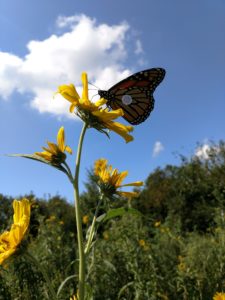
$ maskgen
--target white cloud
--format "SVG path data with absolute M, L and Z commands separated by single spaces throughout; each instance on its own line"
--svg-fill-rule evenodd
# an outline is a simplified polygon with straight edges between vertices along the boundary
M 76 22 L 79 21 L 80 17 L 81 16 L 74 15 L 72 16 L 67 17 L 65 16 L 59 16 L 56 21 L 56 24 L 58 28 L 73 27 Z M 85 19 L 85 15 L 81 15 L 84 17 Z
M 42 41 L 32 40 L 27 44 L 28 52 L 26 56 L 22 58 L 9 53 L 0 52 L 0 97 L 6 100 L 15 90 L 22 94 L 27 93 L 33 95 L 29 105 L 42 113 L 46 112 L 58 115 L 68 115 L 68 103 L 59 96 L 52 100 L 52 96 L 58 85 L 68 83 L 81 84 L 80 78 L 82 71 L 86 71 L 89 77 L 89 81 L 103 89 L 108 88 L 113 84 L 129 75 L 132 71 L 124 67 L 124 62 L 128 54 L 127 51 L 128 47 L 126 37 L 130 29 L 128 24 L 124 22 L 120 24 L 111 26 L 106 24 L 97 24 L 96 20 L 90 18 L 84 15 L 77 15 L 68 17 L 59 17 L 56 23 L 58 28 L 65 31 L 57 35 L 54 34 Z M 136 52 L 142 52 L 141 44 L 136 44 Z M 91 94 L 98 94 L 96 91 Z
M 207 144 L 205 144 L 197 148 L 195 152 L 195 156 L 199 157 L 197 158 L 207 159 L 209 158 L 208 153 L 210 149 L 210 146 Z
M 195 156 L 201 159 L 202 159 L 206 160 L 210 158 L 210 156 L 209 155 L 211 150 L 216 151 L 214 152 L 219 152 L 219 147 L 211 145 L 207 143 L 204 144 L 196 148 L 195 152 Z
M 136 55 L 141 54 L 144 52 L 143 49 L 141 41 L 138 39 L 137 41 L 136 39 L 136 43 L 135 54 L 138 54 Z
M 8 53 L 0 52 L 0 94 L 5 101 L 9 97 L 12 92 L 12 90 L 17 88 L 19 80 L 19 76 L 18 71 L 22 65 L 23 63 L 22 59 L 12 54 Z
M 164 146 L 163 145 L 160 141 L 156 141 L 153 148 L 153 152 L 152 156 L 155 157 L 159 155 L 159 153 L 163 151 L 164 150 Z

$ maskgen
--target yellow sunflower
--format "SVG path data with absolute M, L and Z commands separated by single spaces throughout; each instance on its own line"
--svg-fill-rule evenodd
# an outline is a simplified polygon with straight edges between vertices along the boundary
M 23 239 L 27 231 L 29 225 L 30 219 L 31 207 L 31 203 L 25 198 L 20 201 L 14 200 L 13 205 L 14 213 L 13 218 L 14 222 L 11 227 L 10 231 L 6 231 L 1 234 L 0 237 L 0 264 L 1 264 L 16 251 L 18 247 Z
M 123 181 L 128 174 L 128 171 L 119 172 L 118 169 L 113 169 L 111 165 L 108 165 L 108 161 L 105 159 L 100 159 L 95 162 L 94 169 L 94 173 L 98 178 L 98 182 L 101 190 L 104 195 L 108 196 L 112 196 L 115 194 L 130 198 L 138 196 L 139 192 L 132 192 L 120 191 L 118 190 L 122 187 L 129 186 L 142 186 L 143 182 L 142 181 L 138 181 L 126 184 L 122 184 Z
M 220 293 L 218 292 L 214 295 L 213 300 L 225 300 L 225 293 Z
M 133 137 L 129 133 L 133 131 L 133 127 L 129 125 L 124 125 L 120 123 L 114 121 L 117 117 L 123 116 L 124 113 L 122 109 L 113 110 L 111 111 L 107 108 L 103 108 L 107 101 L 102 98 L 94 103 L 89 100 L 88 91 L 88 83 L 87 74 L 82 72 L 82 78 L 83 88 L 82 97 L 80 97 L 76 90 L 75 86 L 73 84 L 67 85 L 62 85 L 58 87 L 57 93 L 61 94 L 63 97 L 71 103 L 70 108 L 70 112 L 72 113 L 76 107 L 76 114 L 90 127 L 92 127 L 102 132 L 106 133 L 104 129 L 108 129 L 115 132 L 124 138 L 127 143 L 133 140 Z
M 70 154 L 72 154 L 72 149 L 68 146 L 65 145 L 65 138 L 64 127 L 61 127 L 58 132 L 57 137 L 57 144 L 51 142 L 47 142 L 48 146 L 48 148 L 44 147 L 42 147 L 44 151 L 42 152 L 35 152 L 35 156 L 36 155 L 54 165 L 60 165 L 60 164 L 65 162 L 66 158 L 66 156 L 65 152 L 67 152 Z

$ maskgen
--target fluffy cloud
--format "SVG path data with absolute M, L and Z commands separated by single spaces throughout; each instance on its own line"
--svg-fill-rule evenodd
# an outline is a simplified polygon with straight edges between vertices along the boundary
M 200 159 L 202 159 L 206 160 L 210 158 L 210 151 L 219 152 L 219 147 L 214 145 L 211 145 L 207 143 L 204 144 L 196 148 L 195 155 L 197 157 Z
M 124 63 L 131 45 L 128 45 L 127 39 L 130 29 L 128 24 L 124 22 L 120 24 L 111 26 L 104 24 L 97 24 L 96 20 L 90 18 L 84 15 L 79 16 L 59 17 L 56 24 L 59 30 L 64 31 L 57 35 L 53 34 L 43 41 L 31 40 L 27 46 L 28 52 L 26 56 L 22 58 L 9 53 L 0 52 L 0 97 L 6 101 L 14 91 L 21 93 L 29 93 L 32 97 L 30 105 L 41 113 L 46 112 L 57 115 L 68 114 L 68 103 L 59 96 L 52 100 L 52 96 L 58 85 L 66 83 L 72 83 L 79 84 L 82 71 L 86 71 L 89 76 L 89 81 L 103 89 L 108 88 L 113 84 L 129 75 L 132 71 L 124 67 Z M 136 53 L 141 55 L 142 51 L 141 42 L 134 45 Z M 91 94 L 98 94 L 96 91 Z
M 19 74 L 18 72 L 21 67 L 23 63 L 22 59 L 14 55 L 8 53 L 0 52 L 0 94 L 4 100 L 8 100 L 7 99 L 10 95 L 14 89 L 16 89 L 19 85 Z
M 153 152 L 152 156 L 155 157 L 159 155 L 159 153 L 163 151 L 164 149 L 164 147 L 160 141 L 156 141 L 153 148 Z

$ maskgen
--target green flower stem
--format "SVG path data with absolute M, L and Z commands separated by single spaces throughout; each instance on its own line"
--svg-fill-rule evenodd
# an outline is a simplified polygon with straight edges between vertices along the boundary
M 80 206 L 79 189 L 79 175 L 80 163 L 82 148 L 84 136 L 88 125 L 84 123 L 80 136 L 77 152 L 75 173 L 73 187 L 74 185 L 74 189 L 75 211 L 76 218 L 77 234 L 78 245 L 79 257 L 79 279 L 78 290 L 79 300 L 84 300 L 85 290 L 85 263 L 84 246 L 83 239 L 82 226 L 82 222 Z
M 88 239 L 85 249 L 85 254 L 88 254 L 90 249 L 91 245 L 94 235 L 96 221 L 100 205 L 102 201 L 103 197 L 103 196 L 101 193 L 100 199 L 97 206 L 94 217 L 93 218 Z
M 73 176 L 71 172 L 70 168 L 66 162 L 67 161 L 63 162 L 63 164 L 65 167 L 67 171 L 67 175 L 71 183 L 73 184 L 74 181 Z
M 49 277 L 45 269 L 41 264 L 39 260 L 29 252 L 27 250 L 25 254 L 28 259 L 36 265 L 41 272 L 47 284 L 49 289 L 49 293 L 51 297 L 51 299 L 57 299 L 57 295 L 52 285 Z

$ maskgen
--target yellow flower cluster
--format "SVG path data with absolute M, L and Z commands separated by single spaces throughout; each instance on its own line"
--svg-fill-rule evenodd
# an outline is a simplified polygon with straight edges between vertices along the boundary
M 77 298 L 74 294 L 71 298 L 70 296 L 70 300 L 78 300 L 78 296 Z
M 179 254 L 178 259 L 179 263 L 178 263 L 177 267 L 180 272 L 182 272 L 186 271 L 187 267 L 185 262 L 184 261 L 184 257 L 180 255 Z
M 143 239 L 140 239 L 138 242 L 140 247 L 145 251 L 148 251 L 150 249 L 150 245 L 146 243 L 147 242 Z
M 133 131 L 133 127 L 129 125 L 124 125 L 113 121 L 124 114 L 122 109 L 119 109 L 111 111 L 110 112 L 108 108 L 102 107 L 106 104 L 106 100 L 102 98 L 98 101 L 94 103 L 89 100 L 88 91 L 88 83 L 87 74 L 84 72 L 82 75 L 83 90 L 82 97 L 80 97 L 76 90 L 75 86 L 73 84 L 67 85 L 62 85 L 58 87 L 57 93 L 61 94 L 63 97 L 71 103 L 70 108 L 71 114 L 76 109 L 76 113 L 89 127 L 93 127 L 101 132 L 105 132 L 104 129 L 108 129 L 115 132 L 124 138 L 127 143 L 133 140 L 133 137 L 129 133 Z
M 57 144 L 51 142 L 47 142 L 49 148 L 43 147 L 42 147 L 44 151 L 42 152 L 35 152 L 35 156 L 36 155 L 42 158 L 50 163 L 54 165 L 58 165 L 66 161 L 66 154 L 64 153 L 65 151 L 69 153 L 70 154 L 72 154 L 72 149 L 68 146 L 65 145 L 65 138 L 64 127 L 61 127 L 58 132 L 57 137 Z
M 213 300 L 225 300 L 225 293 L 220 293 L 218 292 L 214 295 Z
M 154 227 L 157 227 L 155 228 L 160 227 L 161 223 L 161 221 L 157 221 L 154 223 Z
M 89 216 L 88 215 L 84 215 L 82 219 L 83 224 L 87 224 L 89 221 Z
M 103 234 L 103 236 L 104 240 L 108 240 L 109 239 L 109 235 L 108 231 L 104 231 Z
M 25 198 L 20 201 L 14 200 L 13 205 L 14 212 L 13 219 L 14 222 L 11 227 L 10 231 L 7 231 L 3 232 L 0 236 L 0 264 L 1 264 L 9 257 L 14 253 L 20 244 L 26 233 L 29 225 L 30 219 L 31 203 Z
M 145 240 L 141 239 L 138 241 L 138 242 L 141 247 L 144 247 L 146 244 Z
M 127 184 L 122 184 L 123 181 L 128 174 L 128 171 L 119 172 L 118 169 L 113 169 L 111 165 L 108 165 L 108 161 L 105 159 L 100 159 L 95 162 L 94 169 L 94 173 L 98 178 L 99 186 L 101 190 L 101 192 L 107 196 L 115 194 L 126 197 L 130 198 L 138 196 L 138 192 L 131 192 L 119 191 L 118 189 L 122 187 L 129 186 L 142 186 L 144 182 L 140 181 L 134 182 Z

